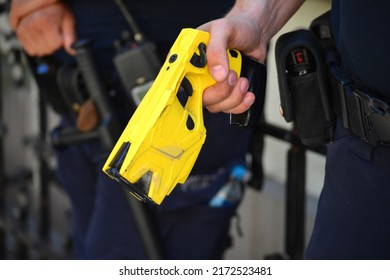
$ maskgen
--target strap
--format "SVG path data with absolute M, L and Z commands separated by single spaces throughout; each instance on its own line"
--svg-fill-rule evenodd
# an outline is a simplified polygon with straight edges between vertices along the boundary
M 136 21 L 123 1 L 124 0 L 115 0 L 116 5 L 117 5 L 121 12 L 129 27 L 131 32 L 132 32 L 134 42 L 140 43 L 144 41 L 145 39 L 143 34 L 141 30 Z

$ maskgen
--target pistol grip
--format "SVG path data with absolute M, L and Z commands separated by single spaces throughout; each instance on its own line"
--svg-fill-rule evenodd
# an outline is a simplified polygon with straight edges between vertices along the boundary
M 254 128 L 258 124 L 262 114 L 264 106 L 266 86 L 267 73 L 265 64 L 256 61 L 242 54 L 242 63 L 240 77 L 246 77 L 249 82 L 249 86 L 248 91 L 253 92 L 256 98 L 255 101 L 248 110 L 240 114 L 230 114 L 230 124 L 237 125 L 241 127 Z

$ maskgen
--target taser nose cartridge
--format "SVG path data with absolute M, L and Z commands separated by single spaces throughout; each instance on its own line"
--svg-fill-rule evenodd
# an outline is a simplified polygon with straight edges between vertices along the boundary
M 144 201 L 151 201 L 160 205 L 164 198 L 169 195 L 177 184 L 185 182 L 198 156 L 206 137 L 206 130 L 203 122 L 202 105 L 202 95 L 204 90 L 215 83 L 208 70 L 206 58 L 206 47 L 209 41 L 209 33 L 193 29 L 183 29 L 173 45 L 167 58 L 153 84 L 139 105 L 113 149 L 102 170 L 112 178 L 125 184 L 130 192 L 138 199 Z M 240 76 L 243 56 L 237 50 L 227 50 L 230 68 Z M 177 98 L 180 87 L 184 89 L 186 98 Z M 265 65 L 252 61 L 263 67 Z

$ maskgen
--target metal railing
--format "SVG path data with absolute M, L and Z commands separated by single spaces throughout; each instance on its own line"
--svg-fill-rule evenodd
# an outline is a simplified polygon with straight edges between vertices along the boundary
M 303 145 L 296 130 L 295 125 L 290 131 L 268 123 L 262 123 L 261 128 L 264 134 L 286 142 L 290 144 L 287 154 L 287 165 L 285 191 L 286 191 L 285 210 L 285 228 L 284 253 L 274 253 L 269 255 L 265 258 L 274 259 L 286 258 L 291 259 L 303 259 L 304 249 L 305 249 L 306 203 L 306 152 L 311 151 L 321 155 L 326 155 L 326 146 L 308 147 Z

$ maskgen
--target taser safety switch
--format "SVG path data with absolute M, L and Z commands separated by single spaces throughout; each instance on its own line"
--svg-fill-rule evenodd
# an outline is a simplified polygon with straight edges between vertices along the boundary
M 142 201 L 151 201 L 160 205 L 164 198 L 169 195 L 178 183 L 184 183 L 191 171 L 206 138 L 206 129 L 203 122 L 202 94 L 206 88 L 216 83 L 209 72 L 206 59 L 206 47 L 209 41 L 209 33 L 194 29 L 183 29 L 174 43 L 166 60 L 151 87 L 143 98 L 109 156 L 103 168 L 104 172 L 117 181 L 122 182 L 135 197 Z M 265 86 L 265 65 L 245 57 L 235 50 L 227 50 L 230 68 L 236 72 L 239 76 L 243 76 L 244 65 L 250 84 L 255 84 L 254 90 Z M 262 111 L 264 100 L 264 88 L 261 96 L 257 97 L 260 101 L 258 111 Z M 179 92 L 183 93 L 183 89 L 186 94 L 179 96 Z

